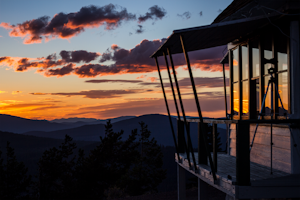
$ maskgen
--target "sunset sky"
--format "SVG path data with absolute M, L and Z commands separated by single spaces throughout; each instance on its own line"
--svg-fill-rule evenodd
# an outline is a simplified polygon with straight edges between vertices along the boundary
M 103 119 L 121 116 L 151 114 L 167 114 L 156 68 L 155 61 L 149 57 L 174 30 L 210 24 L 233 0 L 220 0 L 156 1 L 130 1 L 78 1 L 68 0 L 38 1 L 0 0 L 0 113 L 34 119 L 45 119 L 49 120 L 58 118 L 81 117 Z M 205 117 L 225 117 L 222 71 L 222 67 L 219 62 L 227 48 L 223 46 L 189 53 L 197 87 L 201 108 Z M 196 115 L 194 102 L 183 55 L 179 54 L 174 56 L 174 61 L 184 99 L 184 103 L 187 115 Z M 172 100 L 171 91 L 168 82 L 166 70 L 163 69 L 162 73 L 171 108 L 172 115 L 176 114 Z M 164 61 L 160 59 L 161 68 L 164 68 Z

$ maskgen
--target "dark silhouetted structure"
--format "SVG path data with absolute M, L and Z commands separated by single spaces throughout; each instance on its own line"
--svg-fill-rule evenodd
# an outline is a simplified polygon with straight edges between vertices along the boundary
M 300 77 L 299 30 L 300 2 L 295 0 L 234 0 L 214 21 L 211 25 L 197 27 L 173 31 L 166 41 L 151 56 L 156 62 L 167 109 L 169 116 L 176 148 L 175 160 L 178 165 L 178 199 L 185 199 L 185 170 L 198 177 L 198 199 L 207 199 L 206 188 L 208 183 L 227 194 L 226 199 L 279 198 L 300 198 L 300 176 Z M 203 119 L 196 86 L 194 80 L 188 52 L 227 44 L 227 52 L 220 62 L 223 66 L 225 108 L 226 117 L 221 119 Z M 186 117 L 176 74 L 175 62 L 173 63 L 172 54 L 184 53 L 185 58 L 197 109 L 198 117 L 192 118 Z M 207 124 L 212 124 L 214 134 L 217 130 L 217 124 L 228 124 L 227 153 L 218 153 L 216 149 L 216 135 L 215 133 L 213 153 L 209 153 L 207 137 Z M 158 60 L 160 56 L 164 57 L 177 114 L 177 137 L 176 137 L 171 119 L 168 102 L 160 72 Z M 225 79 L 225 65 L 229 64 L 229 98 L 227 103 Z M 194 152 L 191 140 L 190 134 L 198 134 L 198 152 Z M 189 122 L 199 122 L 198 133 L 189 133 Z M 227 104 L 231 106 L 227 111 Z M 172 77 L 169 69 L 172 68 Z M 176 81 L 174 86 L 172 80 Z

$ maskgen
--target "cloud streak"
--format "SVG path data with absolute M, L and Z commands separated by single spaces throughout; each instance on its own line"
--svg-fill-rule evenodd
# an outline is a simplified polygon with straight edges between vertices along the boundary
M 85 98 L 96 99 L 100 99 L 113 98 L 120 97 L 123 95 L 138 93 L 142 92 L 142 90 L 138 89 L 134 89 L 130 90 L 93 90 L 76 92 L 72 92 L 52 93 L 31 93 L 29 94 L 36 95 L 54 95 L 71 97 L 72 96 L 82 96 Z

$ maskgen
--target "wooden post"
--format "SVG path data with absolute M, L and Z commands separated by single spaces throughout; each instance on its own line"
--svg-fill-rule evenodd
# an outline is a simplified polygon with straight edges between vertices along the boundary
M 184 129 L 184 125 L 183 121 L 182 121 L 179 119 L 177 119 L 177 141 L 178 149 L 178 153 L 185 153 L 185 147 L 184 142 L 185 144 Z
M 223 71 L 223 79 L 224 91 L 224 95 L 225 99 L 224 97 L 225 103 L 225 116 L 227 120 L 228 115 L 227 100 L 226 84 L 225 69 L 225 65 L 226 64 L 222 63 Z
M 290 24 L 290 73 L 291 93 L 290 91 L 291 97 L 291 113 L 290 117 L 293 119 L 300 119 L 300 95 L 299 91 L 300 85 L 300 62 L 299 57 L 300 51 L 299 46 L 300 42 L 299 33 L 300 32 L 299 27 L 299 21 L 292 21 Z M 291 137 L 291 170 L 292 174 L 300 174 L 300 131 L 299 127 L 293 127 L 290 135 Z
M 264 77 L 264 50 L 262 42 L 263 42 L 261 37 L 259 41 L 259 73 L 259 108 L 262 108 L 262 114 L 266 113 L 265 112 L 265 107 L 263 104 L 263 108 L 262 106 L 265 90 L 264 82 L 265 84 Z M 261 119 L 264 119 L 264 116 L 261 116 Z
M 238 50 L 238 81 L 239 91 L 238 89 L 239 97 L 239 119 L 242 119 L 243 111 L 243 90 L 242 73 L 243 69 L 242 68 L 242 46 L 239 45 Z
M 253 76 L 253 68 L 252 47 L 253 49 L 252 44 L 250 41 L 248 44 L 248 70 L 249 68 L 248 77 L 248 109 L 249 119 L 257 119 L 256 110 L 257 107 L 256 102 L 256 80 L 251 80 L 251 79 Z
M 241 185 L 243 186 L 250 185 L 250 157 L 249 146 L 250 142 L 249 127 L 249 123 L 246 121 L 239 120 L 237 124 L 236 125 L 236 177 L 237 185 Z
M 203 125 L 205 130 L 203 133 L 201 130 L 201 125 L 200 123 L 202 122 L 198 122 L 198 164 L 203 164 L 207 165 L 208 163 L 207 156 L 207 152 L 205 146 L 205 144 L 203 138 L 206 137 L 207 137 L 207 136 L 206 132 L 207 133 L 208 126 L 205 122 Z
M 186 198 L 186 184 L 185 169 L 178 164 L 177 165 L 177 186 L 178 196 L 178 200 L 185 200 Z
M 214 124 L 213 122 L 212 126 L 212 130 L 213 144 L 213 161 L 216 173 L 217 171 L 217 124 Z
M 207 200 L 209 195 L 208 192 L 208 184 L 204 181 L 199 178 L 198 179 L 198 200 Z
M 234 111 L 234 104 L 233 106 L 234 102 L 233 89 L 233 53 L 231 49 L 229 52 L 229 66 L 230 70 L 229 73 L 229 77 L 230 93 L 230 119 L 233 119 Z

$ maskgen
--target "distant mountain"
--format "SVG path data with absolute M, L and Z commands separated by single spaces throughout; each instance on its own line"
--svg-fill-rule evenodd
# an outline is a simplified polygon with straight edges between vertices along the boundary
M 101 120 L 102 119 L 88 118 L 76 118 L 78 117 L 72 118 L 63 118 L 59 119 L 51 120 L 51 122 L 60 123 L 68 124 L 73 123 L 90 124 L 105 124 L 107 120 L 111 120 L 112 123 L 128 119 L 136 117 L 137 116 L 122 116 L 120 117 L 107 119 Z
M 174 146 L 174 144 L 171 129 L 169 122 L 168 116 L 156 114 L 152 114 L 148 115 L 145 115 L 124 120 L 113 123 L 113 127 L 114 131 L 118 132 L 124 130 L 123 139 L 127 139 L 133 129 L 136 129 L 140 130 L 139 122 L 143 121 L 148 127 L 151 132 L 151 136 L 155 138 L 159 144 L 166 146 Z M 70 135 L 74 140 L 89 141 L 99 141 L 99 136 L 104 136 L 105 129 L 104 124 L 95 124 L 91 125 L 86 125 L 75 128 L 44 132 L 46 131 L 32 131 L 24 133 L 24 135 L 30 135 L 34 136 L 52 138 L 59 139 L 63 139 L 66 134 Z M 197 123 L 190 123 L 191 131 L 191 136 L 193 147 L 197 147 L 198 136 L 197 133 L 198 127 Z M 220 133 L 222 145 L 222 149 L 225 149 L 226 135 L 226 130 L 221 128 L 217 129 Z M 172 122 L 175 130 L 175 134 L 177 134 L 176 119 L 172 117 Z
M 40 131 L 52 131 L 72 128 L 77 126 L 79 125 L 74 125 L 70 124 L 70 125 L 56 123 L 47 121 L 48 120 L 34 120 L 13 116 L 4 114 L 0 114 L 0 131 L 4 131 L 16 133 L 22 133 L 35 130 Z

